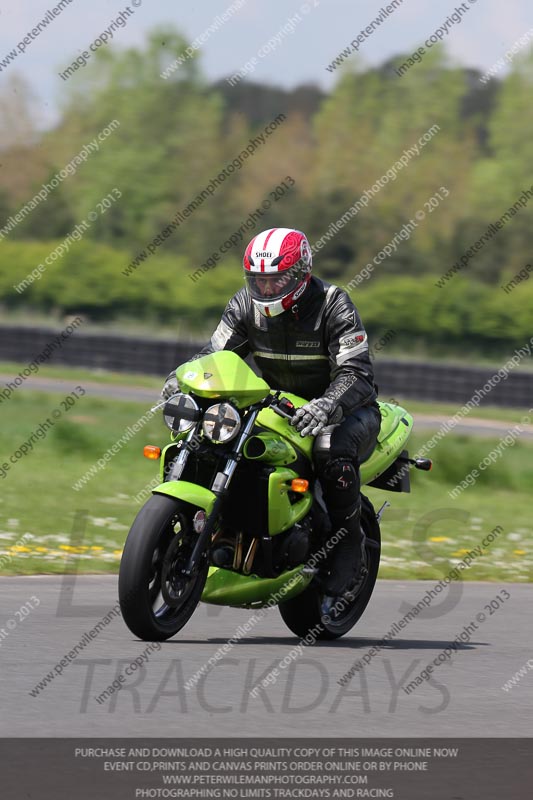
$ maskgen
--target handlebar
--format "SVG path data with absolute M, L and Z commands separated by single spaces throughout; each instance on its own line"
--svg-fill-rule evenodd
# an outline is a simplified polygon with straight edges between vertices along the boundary
M 292 402 L 288 398 L 282 397 L 275 397 L 272 402 L 271 406 L 272 410 L 280 416 L 287 419 L 292 419 L 296 412 L 296 408 Z
M 279 392 L 270 397 L 270 402 L 262 403 L 257 407 L 269 407 L 280 416 L 287 419 L 292 419 L 296 412 L 297 408 L 288 398 L 279 396 Z M 164 407 L 170 398 L 163 398 L 150 409 L 152 413 Z

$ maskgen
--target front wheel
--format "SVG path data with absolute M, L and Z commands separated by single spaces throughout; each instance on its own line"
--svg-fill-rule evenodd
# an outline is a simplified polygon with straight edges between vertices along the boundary
M 351 600 L 344 598 L 336 598 L 337 613 L 332 617 L 323 609 L 324 593 L 318 582 L 313 581 L 301 594 L 279 604 L 279 610 L 284 621 L 291 631 L 303 639 L 311 633 L 315 639 L 324 640 L 336 639 L 344 635 L 355 625 L 362 615 L 371 597 L 378 573 L 380 557 L 380 528 L 372 505 L 366 497 L 362 495 L 362 504 L 361 525 L 366 537 L 366 550 L 368 573 L 357 595 Z
M 165 640 L 173 636 L 186 624 L 198 604 L 207 578 L 208 562 L 205 558 L 195 575 L 189 577 L 181 576 L 180 571 L 187 561 L 197 538 L 192 526 L 192 507 L 185 503 L 162 495 L 153 495 L 139 511 L 126 540 L 119 571 L 119 600 L 124 621 L 132 633 L 141 639 L 149 641 Z

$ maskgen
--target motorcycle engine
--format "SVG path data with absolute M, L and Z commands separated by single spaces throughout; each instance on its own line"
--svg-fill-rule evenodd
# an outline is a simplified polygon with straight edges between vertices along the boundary
M 311 527 L 310 523 L 307 519 L 299 523 L 296 523 L 291 529 L 284 534 L 284 538 L 278 556 L 278 561 L 286 569 L 291 569 L 305 562 L 309 555 L 310 551 L 310 541 Z
M 212 551 L 211 558 L 212 564 L 217 567 L 228 568 L 233 565 L 234 557 L 234 549 L 230 544 L 223 546 L 219 546 Z
M 211 553 L 211 563 L 215 566 L 225 568 L 231 568 L 235 560 L 236 546 L 235 537 L 218 531 L 214 538 Z
M 283 533 L 269 538 L 271 548 L 271 556 L 266 556 L 262 549 L 260 539 L 247 532 L 235 532 L 230 529 L 220 530 L 213 536 L 210 558 L 211 564 L 218 567 L 240 571 L 246 574 L 253 572 L 263 577 L 273 577 L 283 571 L 305 563 L 311 553 L 311 542 L 312 524 L 310 516 Z

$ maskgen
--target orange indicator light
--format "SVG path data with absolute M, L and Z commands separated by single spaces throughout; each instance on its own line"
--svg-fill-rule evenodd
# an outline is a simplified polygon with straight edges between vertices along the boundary
M 300 478 L 296 478 L 291 481 L 291 490 L 302 493 L 307 491 L 309 486 L 309 482 L 305 479 Z
M 161 448 L 153 445 L 145 445 L 143 449 L 143 453 L 144 457 L 152 460 L 159 459 L 161 454 Z

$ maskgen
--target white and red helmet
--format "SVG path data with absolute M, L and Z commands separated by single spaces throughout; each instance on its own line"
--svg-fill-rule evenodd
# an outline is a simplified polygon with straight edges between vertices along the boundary
M 247 246 L 243 260 L 246 283 L 255 307 L 266 317 L 273 317 L 291 308 L 305 291 L 311 277 L 312 257 L 310 245 L 305 235 L 298 230 L 286 228 L 272 228 L 261 233 L 254 237 Z

